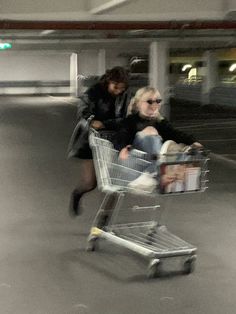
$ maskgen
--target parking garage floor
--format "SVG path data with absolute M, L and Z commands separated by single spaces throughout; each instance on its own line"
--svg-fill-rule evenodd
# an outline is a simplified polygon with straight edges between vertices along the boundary
M 83 214 L 74 220 L 69 217 L 68 212 L 69 195 L 78 178 L 78 169 L 77 164 L 66 159 L 66 149 L 73 126 L 76 110 L 74 102 L 70 98 L 56 97 L 0 97 L 0 162 L 1 184 L 0 195 L 1 201 L 0 240 L 0 313 L 5 314 L 119 314 L 123 313 L 168 314 L 231 314 L 235 312 L 236 268 L 235 264 L 236 256 L 236 192 L 236 163 L 234 157 L 236 153 L 236 118 L 231 115 L 227 118 L 217 115 L 206 118 L 197 116 L 189 122 L 186 117 L 176 118 L 175 124 L 186 131 L 192 130 L 203 144 L 212 150 L 212 157 L 210 163 L 210 183 L 207 192 L 172 197 L 168 198 L 162 221 L 174 233 L 198 247 L 197 265 L 195 272 L 189 275 L 184 275 L 176 270 L 181 268 L 179 261 L 175 260 L 167 265 L 165 275 L 151 280 L 146 278 L 146 261 L 123 249 L 102 241 L 99 251 L 91 253 L 85 251 L 86 239 L 93 218 L 102 195 L 96 190 L 83 197 Z M 150 199 L 130 198 L 127 202 L 149 203 Z

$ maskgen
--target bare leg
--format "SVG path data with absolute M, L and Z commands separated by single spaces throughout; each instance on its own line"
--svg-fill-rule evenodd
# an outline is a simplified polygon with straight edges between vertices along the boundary
M 89 159 L 85 160 L 81 160 L 80 163 L 80 174 L 78 186 L 76 188 L 78 192 L 82 194 L 92 190 L 96 187 L 97 183 L 96 182 L 96 178 L 93 160 Z
M 96 182 L 96 178 L 93 160 L 86 159 L 88 160 L 80 160 L 80 173 L 79 182 L 77 186 L 74 190 L 71 195 L 70 206 L 70 214 L 73 218 L 74 217 L 80 214 L 80 208 L 79 204 L 80 200 L 84 193 L 88 192 L 92 190 L 96 187 L 97 183 Z
M 70 208 L 70 215 L 73 217 L 77 216 L 81 213 L 80 202 L 81 197 L 86 193 L 96 188 L 97 184 L 93 160 L 80 160 L 80 176 L 78 184 L 74 190 L 71 195 Z M 99 227 L 106 225 L 111 213 L 115 206 L 117 201 L 117 197 L 116 193 L 111 193 L 108 197 L 104 205 L 104 207 L 100 214 L 98 219 L 98 223 Z

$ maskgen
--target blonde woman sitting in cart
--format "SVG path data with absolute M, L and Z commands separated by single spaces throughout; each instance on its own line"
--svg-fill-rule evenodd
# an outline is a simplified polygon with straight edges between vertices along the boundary
M 130 112 L 123 122 L 119 132 L 117 133 L 113 143 L 116 149 L 120 150 L 119 158 L 123 161 L 127 160 L 132 152 L 132 148 L 138 149 L 147 153 L 152 163 L 141 176 L 129 183 L 129 187 L 136 189 L 144 190 L 151 192 L 157 187 L 157 177 L 156 164 L 160 154 L 183 152 L 188 149 L 190 145 L 197 148 L 201 148 L 202 146 L 193 136 L 185 133 L 174 128 L 169 122 L 169 121 L 160 114 L 160 110 L 162 101 L 161 96 L 158 90 L 152 87 L 147 86 L 142 88 L 137 91 L 134 97 L 131 101 L 129 108 Z

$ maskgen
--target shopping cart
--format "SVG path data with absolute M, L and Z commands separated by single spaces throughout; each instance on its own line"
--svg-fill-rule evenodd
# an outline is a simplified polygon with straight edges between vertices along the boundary
M 150 197 L 172 195 L 205 191 L 207 187 L 207 165 L 208 157 L 204 153 L 189 154 L 183 157 L 176 154 L 162 156 L 157 163 L 159 179 L 160 183 L 154 191 L 150 191 L 134 188 L 129 183 L 142 174 L 153 161 L 149 160 L 147 154 L 141 151 L 133 150 L 128 159 L 124 161 L 120 160 L 118 156 L 119 152 L 115 150 L 111 142 L 109 141 L 96 131 L 91 129 L 89 137 L 90 146 L 92 150 L 98 186 L 101 191 L 105 192 L 105 196 L 93 222 L 87 244 L 87 251 L 95 251 L 98 247 L 99 239 L 104 239 L 142 255 L 147 258 L 149 262 L 147 270 L 147 274 L 148 278 L 155 277 L 160 273 L 163 262 L 166 258 L 175 257 L 182 257 L 184 267 L 183 271 L 189 275 L 194 269 L 197 248 L 170 232 L 165 225 L 160 225 L 160 215 L 161 211 L 159 205 L 149 206 L 136 206 L 122 209 L 121 205 L 124 199 L 125 195 L 134 194 L 142 195 Z M 184 168 L 186 183 L 184 189 L 176 188 L 167 188 L 164 183 L 163 179 L 167 173 L 179 165 Z M 116 199 L 116 203 L 112 211 L 104 210 L 106 204 L 111 198 Z

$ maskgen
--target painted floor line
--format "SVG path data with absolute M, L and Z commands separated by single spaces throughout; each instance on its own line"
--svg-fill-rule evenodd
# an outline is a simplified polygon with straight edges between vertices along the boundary
M 67 98 L 66 98 L 51 96 L 52 95 L 48 96 L 50 98 L 55 101 L 56 101 L 72 105 L 76 105 L 74 104 L 76 103 L 68 101 Z M 73 97 L 71 97 L 69 98 L 68 99 L 72 98 L 70 99 L 73 100 L 75 99 Z
M 200 127 L 191 126 L 183 127 L 178 127 L 178 129 L 190 129 L 194 131 L 199 131 L 206 132 L 204 131 L 209 130 L 209 126 L 206 125 L 205 127 L 204 125 Z M 224 129 L 222 130 L 235 129 L 236 127 L 236 122 L 234 125 L 230 126 L 225 125 L 221 127 L 214 127 L 214 131 L 216 130 L 220 130 Z
M 228 125 L 230 124 L 226 125 L 226 124 L 221 126 L 212 124 L 210 125 L 205 124 L 199 125 L 195 126 L 197 125 L 189 125 L 185 126 L 175 125 L 180 129 L 192 129 L 196 130 L 205 129 L 209 129 L 210 127 L 214 127 L 214 129 L 226 129 L 235 128 L 236 122 L 233 122 L 235 123 Z
M 198 138 L 199 142 L 231 142 L 236 141 L 236 138 L 228 138 L 214 139 L 200 139 L 199 137 L 199 140 Z
M 230 120 L 228 119 L 223 119 L 217 120 L 219 119 L 214 119 L 208 120 L 204 119 L 204 121 L 200 119 L 198 120 L 193 120 L 185 118 L 187 119 L 183 120 L 176 120 L 176 123 L 182 124 L 183 123 L 191 123 L 192 126 L 210 125 L 214 125 L 215 124 L 219 125 L 223 124 L 231 124 L 236 122 L 236 120 L 235 118 Z
M 236 161 L 233 160 L 229 158 L 223 156 L 219 154 L 211 153 L 210 152 L 210 157 L 216 160 L 218 160 L 223 161 L 228 163 L 234 167 L 236 167 Z

